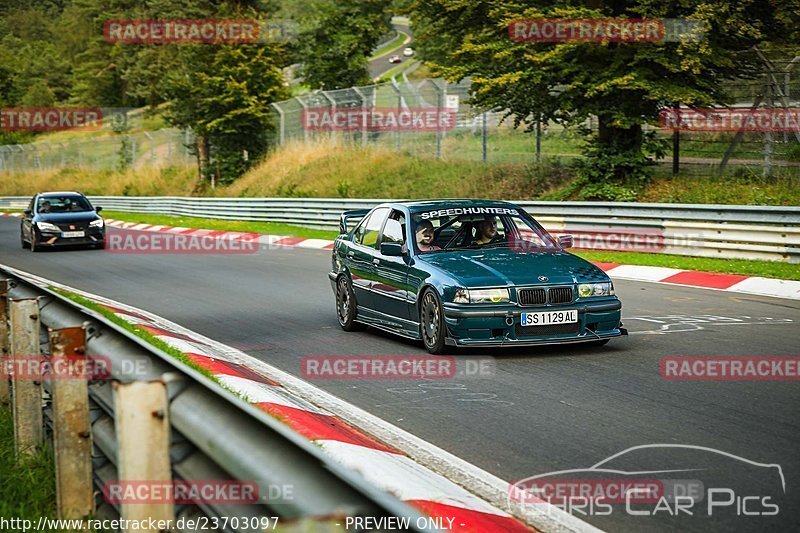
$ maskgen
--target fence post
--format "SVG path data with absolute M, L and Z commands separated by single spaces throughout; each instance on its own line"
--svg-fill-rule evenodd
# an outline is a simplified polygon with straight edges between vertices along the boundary
M 0 282 L 0 361 L 9 356 L 9 335 L 10 331 L 8 325 L 8 302 L 7 295 L 9 288 L 9 280 L 3 278 Z M 8 378 L 4 378 L 0 373 L 0 405 L 7 405 L 10 400 L 10 382 Z
M 93 491 L 91 426 L 89 412 L 88 382 L 92 372 L 87 372 L 85 350 L 85 331 L 83 327 L 72 327 L 49 331 L 51 362 L 51 381 L 57 509 L 59 517 L 65 519 L 78 519 L 92 514 L 94 500 Z
M 271 103 L 272 107 L 278 112 L 279 118 L 279 146 L 283 146 L 285 141 L 285 114 L 284 112 L 277 103 Z
M 114 383 L 115 424 L 118 454 L 118 479 L 124 488 L 128 484 L 144 483 L 162 485 L 171 485 L 172 481 L 169 450 L 170 430 L 166 384 L 160 381 L 148 382 Z M 121 504 L 121 518 L 128 520 L 174 520 L 174 504 L 169 502 L 123 502 Z
M 541 134 L 542 130 L 541 125 L 541 114 L 537 113 L 536 117 L 535 126 L 535 154 L 536 162 L 538 165 L 541 161 Z
M 306 126 L 306 124 L 302 124 L 303 129 L 303 133 L 304 145 L 308 145 L 308 129 Z M 303 110 L 303 112 L 305 112 L 307 108 L 307 106 L 300 96 L 294 98 L 296 98 L 296 99 L 300 104 Z
M 482 160 L 485 164 L 487 161 L 487 115 L 486 111 L 483 111 L 482 116 Z
M 762 178 L 768 178 L 772 176 L 773 165 L 774 143 L 773 132 L 768 128 L 763 134 L 763 150 L 764 164 L 762 174 Z M 775 98 L 774 100 L 775 88 L 769 78 L 765 81 L 766 99 L 766 104 L 770 110 L 774 110 Z
M 356 87 L 352 87 L 361 100 L 362 104 L 362 121 L 361 144 L 365 147 L 367 143 L 367 131 L 368 111 L 371 107 L 367 101 L 367 97 Z
M 32 454 L 42 439 L 43 431 L 42 399 L 41 378 L 23 375 L 15 377 L 12 392 L 15 445 L 16 451 Z M 37 298 L 10 300 L 11 346 L 12 357 L 33 361 L 33 366 L 37 368 L 41 356 L 39 339 L 40 335 L 39 304 Z

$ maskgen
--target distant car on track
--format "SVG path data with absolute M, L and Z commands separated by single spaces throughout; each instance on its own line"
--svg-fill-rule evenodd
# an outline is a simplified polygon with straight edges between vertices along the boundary
M 448 346 L 509 346 L 587 342 L 602 346 L 610 339 L 627 333 L 621 324 L 621 302 L 615 295 L 612 281 L 600 268 L 564 250 L 572 245 L 572 237 L 566 234 L 556 239 L 519 206 L 505 202 L 474 200 L 434 200 L 381 204 L 373 209 L 348 211 L 342 215 L 332 255 L 332 269 L 329 276 L 335 296 L 337 315 L 341 327 L 349 332 L 362 323 L 423 342 L 429 353 L 441 353 Z M 348 230 L 348 220 L 363 217 L 356 227 Z
M 105 226 L 103 218 L 98 215 L 102 208 L 93 206 L 85 196 L 76 192 L 48 192 L 38 194 L 33 197 L 21 220 L 20 236 L 22 247 L 35 252 L 47 247 L 73 246 L 80 245 L 105 248 Z
M 403 55 L 406 57 L 410 57 L 414 55 L 414 50 L 410 47 L 405 47 L 403 51 Z
M 388 60 L 390 64 L 400 63 L 402 62 L 402 58 L 398 55 L 391 55 Z

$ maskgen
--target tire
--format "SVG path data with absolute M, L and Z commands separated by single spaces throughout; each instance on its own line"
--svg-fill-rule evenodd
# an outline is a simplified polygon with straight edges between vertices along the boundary
M 29 246 L 29 244 L 25 241 L 24 236 L 22 232 L 20 232 L 20 237 L 21 245 L 22 249 L 27 249 Z
M 438 294 L 433 289 L 427 289 L 423 294 L 420 300 L 420 335 L 426 350 L 430 353 L 435 355 L 442 354 L 445 349 L 446 325 L 445 327 L 443 308 Z
M 34 253 L 41 251 L 41 248 L 36 245 L 36 236 L 32 231 L 30 243 L 29 247 L 31 252 Z
M 360 328 L 355 321 L 357 313 L 357 306 L 354 293 L 350 282 L 346 276 L 340 276 L 337 281 L 336 288 L 336 303 L 337 317 L 341 328 L 345 331 L 354 331 Z
M 95 244 L 95 248 L 99 250 L 105 250 L 106 248 L 106 243 L 107 242 L 103 241 L 96 245 Z

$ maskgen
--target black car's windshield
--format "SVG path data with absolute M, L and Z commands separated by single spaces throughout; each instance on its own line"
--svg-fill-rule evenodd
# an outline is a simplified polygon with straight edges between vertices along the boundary
M 474 207 L 464 208 L 458 207 L 424 212 L 414 214 L 412 221 L 415 238 L 414 242 L 418 253 L 431 253 L 470 249 L 510 248 L 519 251 L 551 251 L 559 249 L 557 241 L 542 227 L 526 213 L 519 209 L 488 207 Z
M 64 195 L 62 196 L 43 196 L 38 199 L 37 208 L 38 213 L 60 213 L 83 212 L 92 211 L 92 207 L 84 197 L 76 195 Z

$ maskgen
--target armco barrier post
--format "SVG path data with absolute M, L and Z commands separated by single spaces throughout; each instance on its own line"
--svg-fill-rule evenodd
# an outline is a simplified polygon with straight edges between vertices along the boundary
M 169 452 L 170 428 L 166 385 L 161 381 L 148 382 L 114 383 L 115 426 L 117 439 L 118 461 L 118 478 L 121 483 L 139 482 L 152 483 L 172 483 L 171 466 Z M 121 502 L 121 518 L 128 520 L 171 520 L 175 516 L 173 502 Z
M 23 376 L 24 379 L 15 379 L 12 388 L 12 396 L 15 444 L 17 453 L 33 453 L 37 445 L 41 442 L 43 433 L 42 396 L 41 381 L 32 376 Z M 10 300 L 11 352 L 12 357 L 39 359 L 40 355 L 39 337 L 40 333 L 40 319 L 38 298 Z
M 9 355 L 9 343 L 8 310 L 8 302 L 7 295 L 9 287 L 9 280 L 0 280 L 0 361 Z M 0 405 L 7 405 L 10 400 L 10 389 L 9 380 L 0 373 Z
M 62 378 L 56 375 L 51 382 L 57 505 L 59 517 L 65 519 L 79 519 L 90 515 L 93 510 L 92 443 L 89 409 L 88 382 L 89 376 L 81 373 L 81 367 L 86 367 L 85 344 L 85 331 L 83 327 L 72 327 L 49 331 L 50 350 L 51 358 L 61 358 L 59 371 L 68 374 Z

